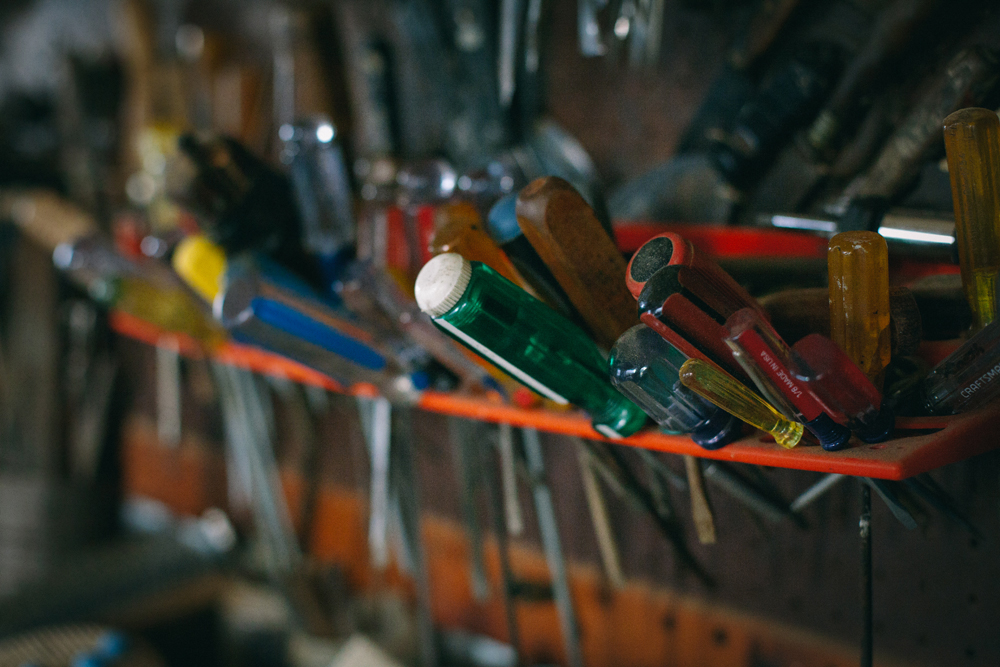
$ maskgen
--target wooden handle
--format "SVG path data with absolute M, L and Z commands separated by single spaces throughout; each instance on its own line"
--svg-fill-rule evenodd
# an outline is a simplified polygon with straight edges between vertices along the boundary
M 547 266 L 600 345 L 610 348 L 620 335 L 637 322 L 635 304 L 624 283 L 626 264 L 620 252 L 582 196 L 566 181 L 557 177 L 545 177 L 534 181 L 522 190 L 517 199 L 516 213 L 520 229 Z

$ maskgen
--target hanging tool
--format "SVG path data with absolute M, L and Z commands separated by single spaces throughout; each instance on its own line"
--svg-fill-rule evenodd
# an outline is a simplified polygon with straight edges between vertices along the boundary
M 512 103 L 516 87 L 517 61 L 521 25 L 524 19 L 524 0 L 500 0 L 500 18 L 498 54 L 498 94 L 500 103 L 503 108 L 508 108 Z
M 712 544 L 716 543 L 716 537 L 714 517 L 704 489 L 704 480 L 699 460 L 692 456 L 684 456 L 684 460 L 690 495 L 692 510 L 692 515 L 699 540 L 702 544 Z
M 917 522 L 908 508 L 903 505 L 895 489 L 893 484 L 885 480 L 870 478 L 859 478 L 863 483 L 871 487 L 882 499 L 886 504 L 893 515 L 903 526 L 909 530 L 913 530 L 917 528 Z
M 369 453 L 370 464 L 369 515 L 368 544 L 371 563 L 378 570 L 384 570 L 389 564 L 389 552 L 390 468 L 392 429 L 391 411 L 392 407 L 389 401 L 383 397 L 370 398 L 358 397 L 357 401 L 359 414 Z
M 761 517 L 773 523 L 777 523 L 786 519 L 790 519 L 801 526 L 801 520 L 787 504 L 774 500 L 751 486 L 738 474 L 731 468 L 721 461 L 708 461 L 703 468 L 703 474 L 706 480 L 725 490 L 727 494 Z
M 420 648 L 421 664 L 434 667 L 439 666 L 437 641 L 433 624 L 430 583 L 427 568 L 427 562 L 421 524 L 419 484 L 412 445 L 412 434 L 407 430 L 412 421 L 412 414 L 405 408 L 397 411 L 398 418 L 392 431 L 397 434 L 391 452 L 390 475 L 397 499 L 397 508 L 400 518 L 403 544 L 415 578 L 417 597 L 417 622 Z
M 177 449 L 180 445 L 182 433 L 182 391 L 181 380 L 182 364 L 177 342 L 173 335 L 160 336 L 155 349 L 156 424 L 157 428 L 157 438 L 160 444 L 172 449 Z
M 213 363 L 213 372 L 220 390 L 220 398 L 225 427 L 228 461 L 236 464 L 234 477 L 246 486 L 239 490 L 240 503 L 249 501 L 265 566 L 269 574 L 281 580 L 288 576 L 299 567 L 302 557 L 280 485 L 280 479 L 271 442 L 274 427 L 268 423 L 269 408 L 252 374 L 247 371 L 219 363 Z
M 673 546 L 680 565 L 695 575 L 708 588 L 714 587 L 714 580 L 701 566 L 688 549 L 684 537 L 682 528 L 675 515 L 661 512 L 656 500 L 653 496 L 641 483 L 628 465 L 619 449 L 606 443 L 583 440 L 591 454 L 595 469 L 612 490 L 639 511 L 649 514 L 656 523 L 661 533 Z
M 861 589 L 862 607 L 861 614 L 862 630 L 861 655 L 860 663 L 861 667 L 872 667 L 873 661 L 873 596 L 871 526 L 871 503 L 869 486 L 862 483 L 861 512 L 859 523 L 860 544 L 861 552 Z
M 524 526 L 523 519 L 517 487 L 516 463 L 512 425 L 503 422 L 498 425 L 497 438 L 497 446 L 499 458 L 501 485 L 506 529 L 510 536 L 519 536 L 523 532 Z
M 618 547 L 612 528 L 605 500 L 594 470 L 591 455 L 585 446 L 578 444 L 576 448 L 579 467 L 585 495 L 604 572 L 609 584 L 617 590 L 625 586 L 625 576 L 622 569 Z
M 583 667 L 583 659 L 581 651 L 579 631 L 571 594 L 565 560 L 563 556 L 551 494 L 546 480 L 545 465 L 538 433 L 534 428 L 522 428 L 522 434 L 526 466 L 532 490 L 545 556 L 552 579 L 553 594 L 558 611 L 565 649 L 567 663 L 572 667 Z
M 829 212 L 839 217 L 838 231 L 876 229 L 887 204 L 894 202 L 916 178 L 929 156 L 940 149 L 943 118 L 971 102 L 979 101 L 992 90 L 997 79 L 996 55 L 983 47 L 972 47 L 960 51 L 948 62 L 934 72 L 928 93 L 912 106 L 904 119 L 896 124 L 893 134 L 884 144 L 876 159 L 847 185 L 840 197 L 825 208 Z
M 508 474 L 502 470 L 505 466 L 502 444 L 503 426 L 507 427 L 508 437 L 512 439 L 512 432 L 509 424 L 501 423 L 497 435 L 496 452 L 491 452 L 489 448 L 478 448 L 481 459 L 482 481 L 486 489 L 497 547 L 501 581 L 501 599 L 503 604 L 508 634 L 508 641 L 519 657 L 520 651 L 519 632 L 514 604 L 514 592 L 515 582 L 509 556 L 509 535 L 520 533 L 520 529 L 515 533 L 507 523 L 510 508 L 507 489 L 497 489 L 497 476 L 501 481 L 501 487 L 511 483 L 516 506 L 518 510 L 517 517 L 521 521 L 517 497 L 516 478 L 514 468 L 512 441 L 510 443 L 511 468 L 509 480 L 504 477 Z
M 831 473 L 824 476 L 794 499 L 789 506 L 792 512 L 799 513 L 808 506 L 840 482 L 846 479 L 846 475 L 834 473 Z
M 480 460 L 477 451 L 481 444 L 476 432 L 478 424 L 463 419 L 451 418 L 448 425 L 449 437 L 456 475 L 459 483 L 460 507 L 466 534 L 470 544 L 470 576 L 473 598 L 480 603 L 489 598 L 489 586 L 486 575 L 483 536 L 478 516 L 477 491 L 482 474 L 479 468 Z

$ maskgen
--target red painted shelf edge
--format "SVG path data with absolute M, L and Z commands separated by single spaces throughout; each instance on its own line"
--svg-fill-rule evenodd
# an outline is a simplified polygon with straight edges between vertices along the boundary
M 686 436 L 668 435 L 650 429 L 625 439 L 615 440 L 606 438 L 594 431 L 585 415 L 576 411 L 558 412 L 542 409 L 526 409 L 481 397 L 425 391 L 416 406 L 430 412 L 491 422 L 505 422 L 516 426 L 676 454 L 790 469 L 899 480 L 977 455 L 1000 447 L 1000 438 L 996 437 L 1000 424 L 1000 403 L 960 417 L 900 419 L 900 425 L 914 429 L 944 427 L 935 433 L 894 439 L 878 445 L 860 444 L 839 452 L 827 452 L 816 446 L 800 446 L 787 451 L 758 433 L 716 450 L 704 450 Z M 370 394 L 367 387 L 353 387 L 348 391 L 323 374 L 279 355 L 248 346 L 228 343 L 211 355 L 218 361 L 308 384 L 313 384 L 339 393 Z M 186 337 L 165 334 L 153 325 L 121 312 L 111 312 L 110 323 L 115 332 L 151 345 L 161 345 L 170 337 L 172 346 L 187 356 L 198 357 L 204 354 L 196 342 Z

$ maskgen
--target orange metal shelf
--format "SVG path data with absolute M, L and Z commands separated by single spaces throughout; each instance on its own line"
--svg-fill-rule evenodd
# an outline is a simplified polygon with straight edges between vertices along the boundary
M 827 452 L 816 446 L 800 446 L 791 450 L 781 448 L 759 432 L 716 451 L 703 450 L 685 436 L 667 435 L 650 428 L 627 439 L 608 442 L 678 454 L 775 467 L 899 480 L 977 455 L 1000 447 L 1000 404 L 979 411 L 948 418 L 899 418 L 897 425 L 900 434 L 915 433 L 875 445 L 860 444 L 840 452 Z M 417 407 L 431 412 L 491 422 L 505 422 L 517 426 L 597 440 L 607 440 L 592 429 L 588 418 L 580 412 L 558 412 L 542 409 L 524 409 L 502 402 L 499 398 L 428 392 L 422 394 Z M 250 346 L 228 343 L 212 354 L 216 360 L 266 374 L 280 375 L 297 382 L 317 385 L 332 391 L 356 394 L 372 394 L 372 388 L 358 386 L 346 389 L 323 374 L 280 356 Z M 155 326 L 121 312 L 111 314 L 111 325 L 120 334 L 154 345 L 165 343 L 164 334 Z M 170 344 L 187 356 L 202 354 L 193 340 L 171 336 Z

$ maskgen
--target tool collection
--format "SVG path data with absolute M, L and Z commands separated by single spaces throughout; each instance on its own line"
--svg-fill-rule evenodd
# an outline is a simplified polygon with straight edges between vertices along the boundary
M 520 652 L 517 607 L 529 586 L 517 579 L 507 543 L 526 529 L 518 489 L 526 481 L 552 583 L 543 596 L 555 604 L 568 665 L 584 665 L 578 619 L 541 437 L 529 416 L 584 411 L 594 431 L 572 442 L 605 578 L 616 589 L 627 584 L 605 492 L 652 520 L 682 570 L 708 590 L 715 578 L 688 546 L 671 489 L 689 494 L 694 532 L 703 546 L 722 539 L 711 508 L 724 496 L 770 524 L 806 525 L 801 512 L 845 477 L 829 474 L 789 503 L 728 463 L 684 454 L 682 475 L 648 449 L 625 457 L 622 441 L 653 431 L 688 437 L 706 453 L 766 440 L 787 451 L 818 447 L 836 457 L 991 410 L 1000 391 L 1000 322 L 996 321 L 1000 246 L 1000 133 L 997 46 L 958 20 L 942 26 L 936 61 L 924 55 L 945 2 L 758 2 L 670 161 L 605 193 L 586 149 L 544 109 L 547 1 L 404 1 L 377 9 L 358 1 L 334 3 L 338 74 L 318 66 L 325 44 L 302 26 L 316 17 L 284 5 L 267 14 L 268 83 L 249 65 L 215 63 L 233 45 L 193 24 L 157 26 L 170 40 L 144 30 L 129 63 L 148 89 L 119 198 L 132 210 L 113 215 L 106 185 L 93 180 L 112 167 L 108 152 L 87 148 L 78 188 L 1 187 L 0 213 L 51 254 L 55 267 L 94 302 L 154 326 L 160 333 L 155 368 L 158 439 L 176 450 L 183 439 L 182 384 L 191 364 L 209 362 L 223 421 L 229 505 L 251 517 L 257 563 L 308 619 L 309 604 L 293 593 L 306 568 L 319 481 L 310 478 L 297 523 L 282 492 L 271 394 L 303 423 L 311 421 L 310 402 L 283 377 L 270 382 L 216 358 L 224 350 L 258 348 L 315 370 L 355 400 L 368 458 L 368 551 L 373 569 L 383 573 L 394 561 L 415 580 L 419 663 L 441 664 L 410 419 L 425 395 L 447 393 L 520 408 L 528 422 L 487 424 L 450 416 L 447 429 L 470 550 L 470 589 L 480 603 L 493 595 L 483 540 L 495 533 L 509 643 Z M 645 234 L 634 253 L 621 251 L 622 232 L 657 221 L 793 229 L 828 237 L 825 271 L 812 271 L 810 284 L 746 280 L 756 267 L 735 266 L 664 224 Z M 657 67 L 667 38 L 664 0 L 578 0 L 576 33 L 580 55 L 624 62 L 641 72 Z M 94 476 L 116 364 L 92 346 L 93 306 L 81 299 L 71 316 L 71 367 L 90 365 L 74 381 L 74 475 Z M 919 526 L 914 497 L 974 533 L 978 531 L 931 481 L 914 476 L 904 484 L 859 476 L 865 623 L 862 664 L 872 664 L 871 490 L 908 530 Z M 323 444 L 305 424 L 297 463 L 307 478 Z M 951 199 L 921 208 L 918 193 L 947 170 Z M 189 80 L 183 104 L 160 105 L 157 82 Z M 144 24 L 151 4 L 133 1 L 130 19 Z M 904 76 L 897 72 L 908 57 L 920 65 Z

